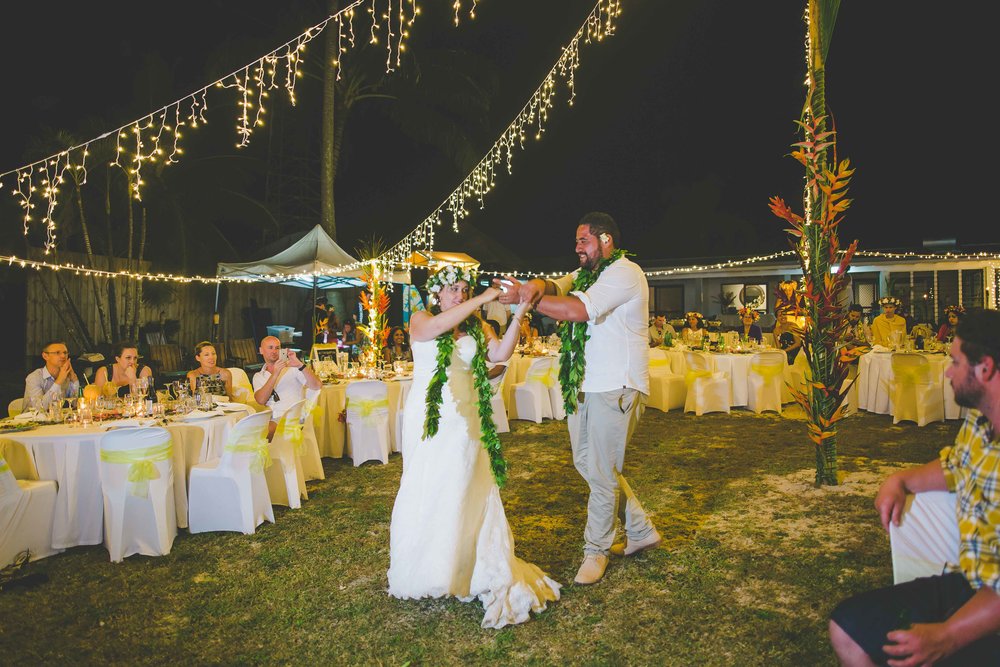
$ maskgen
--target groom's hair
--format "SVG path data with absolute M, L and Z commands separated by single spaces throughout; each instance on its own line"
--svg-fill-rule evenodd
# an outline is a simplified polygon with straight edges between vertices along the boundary
M 591 234 L 598 236 L 604 232 L 610 235 L 616 248 L 620 247 L 620 231 L 617 224 L 610 215 L 602 212 L 590 212 L 583 216 L 578 225 L 586 225 L 589 227 Z

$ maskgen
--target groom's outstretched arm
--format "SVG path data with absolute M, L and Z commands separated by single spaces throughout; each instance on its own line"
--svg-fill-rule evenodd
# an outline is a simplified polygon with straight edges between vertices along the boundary
M 523 283 L 510 276 L 505 276 L 505 280 L 511 284 L 500 297 L 501 303 L 511 303 L 526 302 L 534 304 L 537 311 L 556 320 L 579 322 L 587 321 L 589 317 L 586 307 L 580 299 L 575 296 L 563 296 L 572 284 L 572 276 L 566 276 L 556 280 L 532 279 Z M 497 280 L 494 284 L 499 288 L 500 284 Z

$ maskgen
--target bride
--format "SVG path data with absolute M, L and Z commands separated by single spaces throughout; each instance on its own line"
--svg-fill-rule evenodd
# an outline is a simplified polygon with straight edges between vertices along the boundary
M 465 602 L 478 597 L 484 606 L 483 628 L 498 628 L 526 621 L 531 611 L 543 611 L 548 601 L 558 600 L 560 586 L 536 566 L 515 557 L 513 537 L 505 515 L 498 488 L 506 480 L 506 467 L 490 411 L 490 389 L 485 362 L 507 361 L 517 342 L 519 322 L 512 323 L 502 340 L 496 338 L 490 327 L 484 327 L 477 314 L 481 306 L 496 299 L 500 292 L 492 286 L 474 298 L 469 297 L 476 275 L 470 270 L 449 264 L 427 279 L 432 309 L 413 313 L 409 324 L 414 362 L 413 384 L 403 412 L 403 472 L 392 515 L 388 578 L 390 595 L 403 599 L 454 596 Z M 521 320 L 530 304 L 520 304 L 514 318 Z

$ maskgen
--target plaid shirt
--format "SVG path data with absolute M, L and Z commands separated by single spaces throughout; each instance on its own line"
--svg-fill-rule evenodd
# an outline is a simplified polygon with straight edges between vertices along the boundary
M 953 445 L 942 450 L 940 456 L 948 488 L 958 494 L 957 514 L 960 536 L 958 565 L 949 564 L 949 569 L 962 572 L 974 590 L 987 586 L 1000 593 L 1000 443 L 989 420 L 977 410 L 969 410 Z

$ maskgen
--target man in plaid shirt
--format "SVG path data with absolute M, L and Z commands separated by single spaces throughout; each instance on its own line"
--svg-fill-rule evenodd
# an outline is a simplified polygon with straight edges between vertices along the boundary
M 893 474 L 882 485 L 874 501 L 886 530 L 890 521 L 898 526 L 907 494 L 948 489 L 958 496 L 957 516 L 960 536 L 958 564 L 950 564 L 945 573 L 858 595 L 842 602 L 833 612 L 829 630 L 832 646 L 844 665 L 887 664 L 900 667 L 935 664 L 976 665 L 1000 665 L 1000 462 L 1000 435 L 995 425 L 1000 424 L 1000 312 L 989 310 L 969 313 L 959 324 L 951 351 L 952 363 L 946 373 L 953 386 L 956 402 L 970 409 L 953 445 L 943 448 L 939 460 Z

